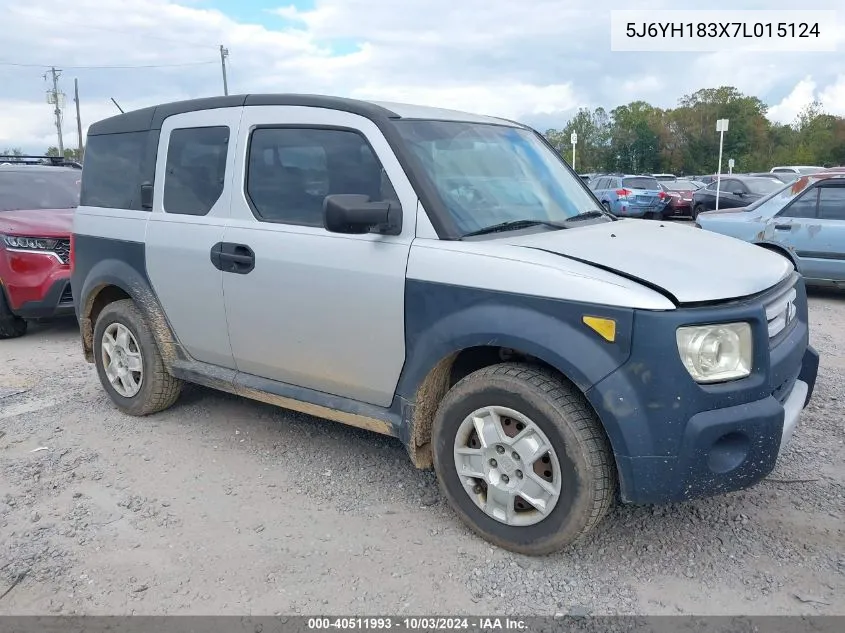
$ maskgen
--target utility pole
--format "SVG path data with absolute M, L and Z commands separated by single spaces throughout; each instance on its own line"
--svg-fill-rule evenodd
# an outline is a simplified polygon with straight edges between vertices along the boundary
M 227 75 L 226 60 L 229 54 L 228 49 L 221 44 L 219 47 L 220 53 L 222 73 L 224 93 L 224 95 L 228 95 Z
M 83 159 L 83 143 L 82 128 L 80 112 L 80 107 L 78 85 L 78 79 L 74 77 L 74 98 L 76 109 L 77 128 L 78 136 L 78 153 L 77 160 L 82 161 Z
M 50 71 L 52 78 L 52 83 L 53 87 L 51 91 L 48 91 L 48 103 L 54 105 L 55 122 L 57 131 L 59 155 L 63 157 L 64 153 L 62 130 L 61 94 L 58 89 L 58 78 L 61 71 L 52 66 Z

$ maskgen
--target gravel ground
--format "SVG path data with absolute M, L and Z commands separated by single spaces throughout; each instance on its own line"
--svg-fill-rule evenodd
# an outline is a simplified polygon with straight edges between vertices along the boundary
M 664 507 L 619 507 L 584 543 L 549 558 L 527 558 L 494 548 L 464 529 L 439 493 L 432 473 L 413 469 L 399 441 L 196 387 L 187 390 L 175 408 L 143 420 L 117 414 L 100 387 L 93 367 L 82 361 L 75 322 L 37 326 L 24 338 L 0 343 L 0 596 L 0 613 L 13 614 L 473 614 L 845 614 L 845 346 L 845 293 L 813 292 L 811 300 L 811 336 L 822 357 L 817 391 L 790 446 L 772 476 L 752 489 L 717 498 Z

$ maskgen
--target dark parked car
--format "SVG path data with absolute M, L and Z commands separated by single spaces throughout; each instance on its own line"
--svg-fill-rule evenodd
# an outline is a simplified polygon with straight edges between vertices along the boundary
M 758 173 L 750 173 L 749 176 L 775 178 L 779 180 L 783 183 L 789 183 L 797 180 L 800 176 L 799 174 L 792 172 L 760 172 Z
M 723 176 L 719 185 L 719 209 L 744 207 L 778 189 L 782 188 L 783 183 L 774 178 L 768 177 L 742 176 L 731 175 L 733 176 Z M 716 209 L 716 199 L 717 181 L 713 180 L 706 188 L 695 191 L 693 198 L 693 217 L 696 218 L 700 212 Z
M 663 211 L 664 218 L 680 214 L 685 215 L 692 216 L 692 209 L 693 193 L 700 188 L 693 181 L 682 179 L 678 179 L 673 181 L 666 181 L 660 182 L 662 189 L 670 196 L 669 203 Z

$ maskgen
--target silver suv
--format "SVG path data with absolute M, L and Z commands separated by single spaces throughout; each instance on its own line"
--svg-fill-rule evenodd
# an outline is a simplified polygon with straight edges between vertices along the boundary
M 420 469 L 434 467 L 442 490 L 461 519 L 488 540 L 515 551 L 538 555 L 561 548 L 594 527 L 618 498 L 629 503 L 664 503 L 735 490 L 757 482 L 772 470 L 814 388 L 819 355 L 809 346 L 805 284 L 784 257 L 730 238 L 674 224 L 617 218 L 607 213 L 585 184 L 535 130 L 510 121 L 439 109 L 303 95 L 241 95 L 167 104 L 123 114 L 91 125 L 72 242 L 72 284 L 85 358 L 95 364 L 103 387 L 120 411 L 142 417 L 176 404 L 184 380 L 397 437 Z

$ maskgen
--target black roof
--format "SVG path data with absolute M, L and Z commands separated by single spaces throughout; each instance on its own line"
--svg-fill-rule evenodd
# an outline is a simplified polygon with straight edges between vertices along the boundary
M 380 118 L 399 118 L 398 114 L 386 108 L 366 101 L 337 97 L 303 94 L 244 94 L 193 99 L 163 104 L 132 111 L 105 119 L 91 125 L 88 131 L 88 136 L 155 130 L 160 129 L 163 122 L 169 116 L 189 112 L 231 107 L 272 105 L 316 107 L 343 111 L 364 116 L 371 119 Z

